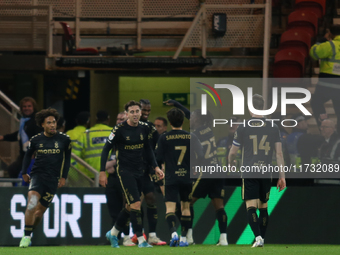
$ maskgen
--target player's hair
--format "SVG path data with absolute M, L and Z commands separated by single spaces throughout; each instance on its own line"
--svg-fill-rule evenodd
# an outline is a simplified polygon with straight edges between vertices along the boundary
M 107 112 L 103 110 L 99 110 L 96 114 L 96 119 L 97 123 L 101 123 L 109 120 L 110 116 L 109 116 L 108 112 Z
M 124 107 L 125 111 L 128 111 L 128 108 L 132 106 L 139 106 L 139 108 L 141 108 L 141 104 L 139 102 L 132 100 L 131 100 L 127 103 L 126 103 Z
M 171 108 L 167 113 L 167 117 L 171 125 L 176 128 L 181 127 L 183 123 L 185 114 L 184 116 L 184 114 L 183 111 L 177 108 Z
M 330 27 L 330 31 L 332 35 L 337 36 L 335 35 L 340 35 L 340 25 L 333 25 Z
M 167 122 L 166 118 L 162 117 L 158 117 L 154 120 L 159 120 L 163 121 L 164 125 L 167 126 L 168 124 L 168 120 Z
M 263 110 L 264 104 L 264 100 L 262 96 L 258 94 L 254 94 L 252 98 L 254 108 L 258 110 Z
M 123 110 L 121 113 L 120 111 L 117 115 L 117 116 L 120 115 L 124 114 L 125 116 L 125 112 Z
M 140 99 L 139 103 L 142 104 L 147 105 L 151 105 L 151 104 L 150 100 L 146 99 Z
M 208 109 L 206 115 L 202 115 L 201 113 L 201 109 L 196 109 L 196 110 L 192 112 L 197 116 L 198 120 L 198 125 L 201 126 L 205 126 L 210 127 L 214 124 L 213 123 L 214 118 L 212 114 Z
M 60 117 L 60 116 L 56 109 L 52 108 L 47 108 L 49 109 L 44 109 L 40 111 L 37 113 L 35 118 L 37 125 L 42 127 L 42 125 L 44 122 L 46 118 L 51 116 L 55 117 L 57 123 Z
M 20 100 L 19 106 L 22 111 L 23 104 L 27 102 L 31 102 L 33 106 L 34 111 L 37 111 L 37 104 L 35 100 L 31 97 L 24 97 L 24 98 Z

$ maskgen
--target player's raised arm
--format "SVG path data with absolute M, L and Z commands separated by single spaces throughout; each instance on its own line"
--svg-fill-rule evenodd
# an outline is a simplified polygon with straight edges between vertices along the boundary
M 184 112 L 185 116 L 188 120 L 190 120 L 190 116 L 191 114 L 189 110 L 181 104 L 175 100 L 170 99 L 162 103 L 166 103 L 168 105 L 172 105 L 181 110 Z

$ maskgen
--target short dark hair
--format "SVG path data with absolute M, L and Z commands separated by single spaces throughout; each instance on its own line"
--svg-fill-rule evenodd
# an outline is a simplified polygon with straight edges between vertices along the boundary
M 136 106 L 135 105 L 139 106 L 139 108 L 141 108 L 141 104 L 139 102 L 132 100 L 131 100 L 127 103 L 126 103 L 124 107 L 125 111 L 128 111 L 128 108 L 132 106 Z
M 85 111 L 81 112 L 76 116 L 76 121 L 78 125 L 85 125 L 89 122 L 90 114 L 89 112 Z
M 65 125 L 66 125 L 66 121 L 65 120 L 61 115 L 59 119 L 57 122 L 57 129 L 59 129 Z
M 330 30 L 331 34 L 335 36 L 340 35 L 340 25 L 331 25 Z
M 171 108 L 167 113 L 167 117 L 171 125 L 176 128 L 181 127 L 183 123 L 184 119 L 184 112 L 177 108 Z
M 163 121 L 164 125 L 167 126 L 168 124 L 168 120 L 167 122 L 166 118 L 162 117 L 158 117 L 154 120 L 159 120 Z
M 35 112 L 36 110 L 37 112 L 37 104 L 35 100 L 31 97 L 23 97 L 25 98 L 21 99 L 19 104 L 20 110 L 22 110 L 23 104 L 27 102 L 31 102 L 33 106 Z
M 150 105 L 151 105 L 151 104 L 150 100 L 146 99 L 140 99 L 139 103 L 141 104 Z
M 53 108 L 50 108 L 42 110 L 37 113 L 35 118 L 37 125 L 42 127 L 42 125 L 44 122 L 46 118 L 51 116 L 55 117 L 57 123 L 60 117 L 60 116 L 57 110 Z
M 98 122 L 103 122 L 108 120 L 109 119 L 109 115 L 108 112 L 107 112 L 103 110 L 99 110 L 96 115 L 97 121 Z
M 264 100 L 262 96 L 258 94 L 254 94 L 252 98 L 253 102 L 253 105 L 255 109 L 259 110 L 263 110 L 264 106 Z

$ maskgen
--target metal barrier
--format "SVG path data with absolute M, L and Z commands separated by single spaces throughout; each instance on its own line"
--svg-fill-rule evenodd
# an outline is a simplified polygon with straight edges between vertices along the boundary
M 22 186 L 22 179 L 20 178 L 0 178 L 0 183 L 15 183 L 19 184 L 16 186 Z

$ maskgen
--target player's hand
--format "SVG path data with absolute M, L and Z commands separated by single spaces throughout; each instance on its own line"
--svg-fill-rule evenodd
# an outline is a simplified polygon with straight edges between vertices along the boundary
M 102 187 L 106 187 L 107 183 L 107 179 L 105 171 L 101 171 L 99 175 L 99 183 Z
M 175 104 L 168 102 L 172 99 L 169 99 L 169 100 L 162 102 L 169 106 L 173 106 Z
M 61 178 L 60 180 L 59 178 L 58 188 L 60 188 L 64 186 L 66 182 L 66 179 L 65 178 Z
M 277 185 L 277 189 L 279 189 L 279 192 L 286 188 L 286 183 L 285 178 L 281 178 L 279 179 L 278 180 Z
M 31 179 L 30 181 L 30 176 L 27 174 L 23 174 L 25 175 L 22 175 L 23 180 L 27 183 L 30 183 Z
M 156 167 L 155 169 L 155 173 L 156 173 L 160 181 L 161 180 L 164 178 L 164 172 L 162 170 L 161 171 L 159 167 Z

